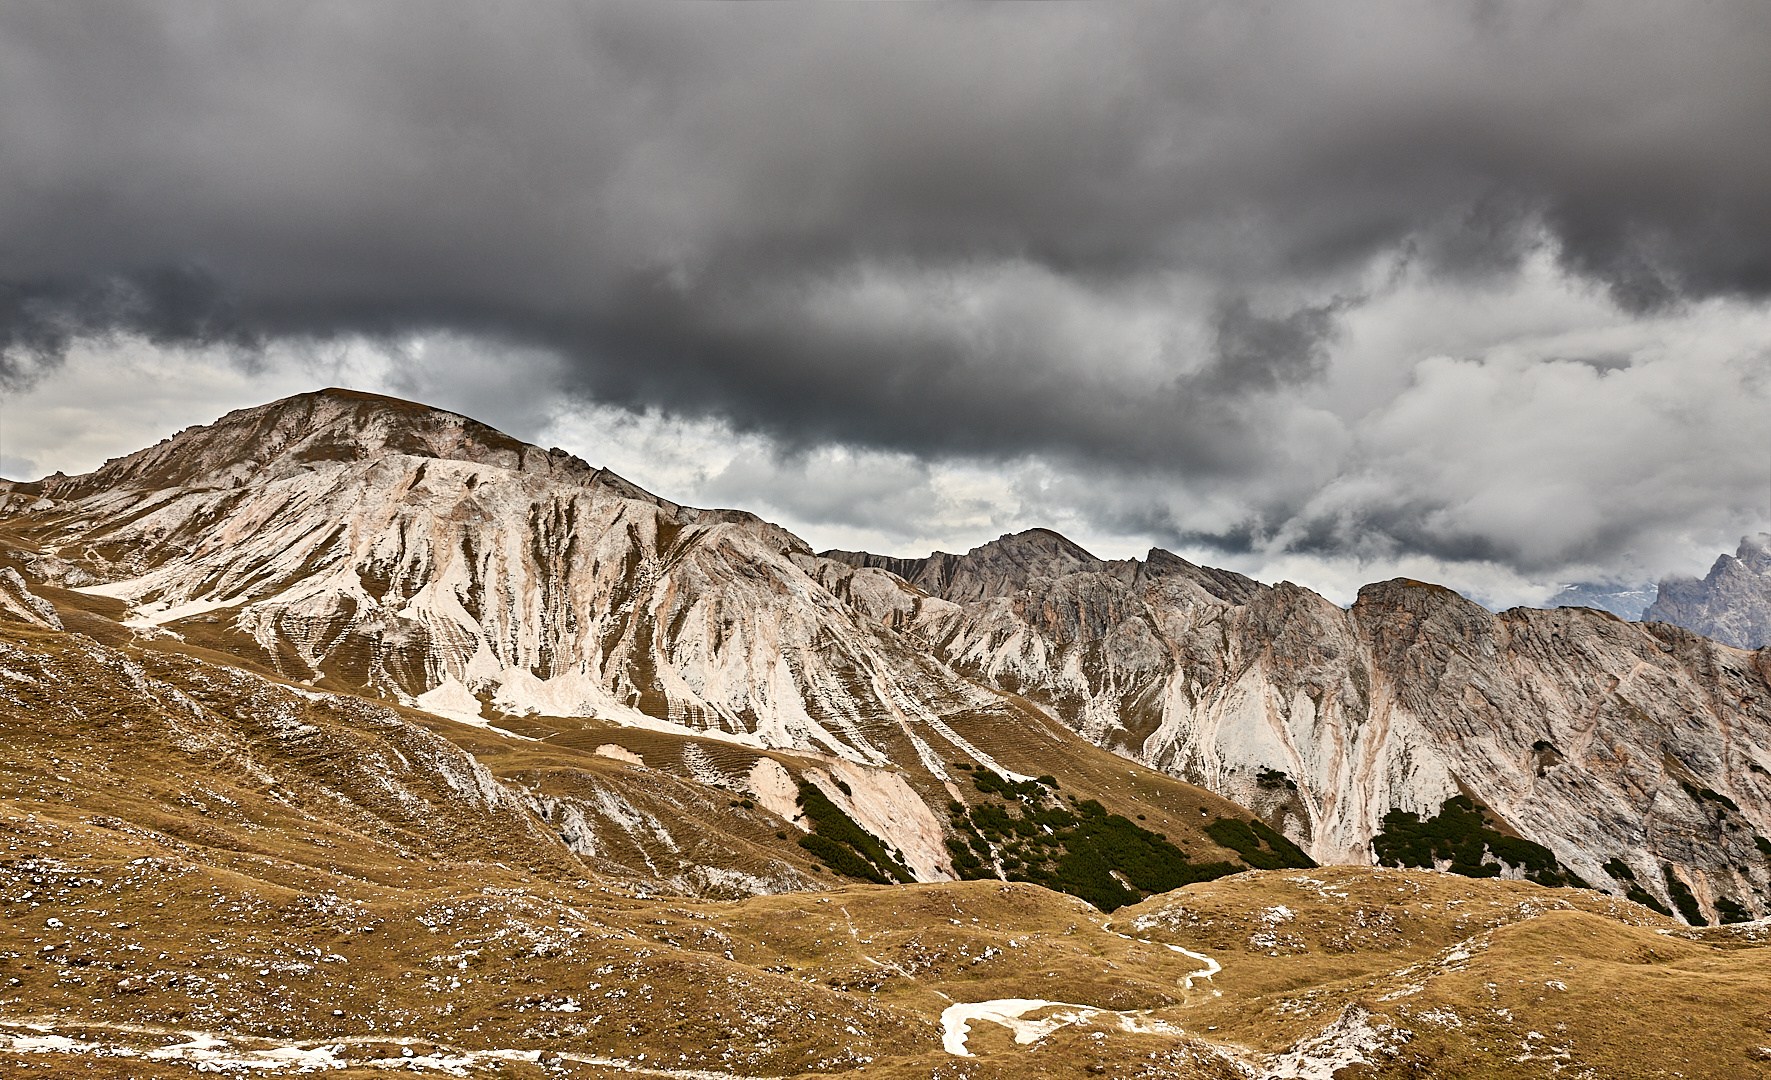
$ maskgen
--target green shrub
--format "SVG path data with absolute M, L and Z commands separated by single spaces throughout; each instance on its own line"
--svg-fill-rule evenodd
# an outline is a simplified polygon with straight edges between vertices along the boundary
M 838 872 L 883 883 L 893 880 L 904 883 L 914 880 L 914 875 L 900 862 L 889 855 L 877 839 L 865 831 L 814 785 L 801 780 L 797 802 L 812 823 L 813 834 L 798 841 L 801 846 L 814 854 Z
M 1710 801 L 1718 803 L 1737 813 L 1741 812 L 1739 806 L 1730 798 L 1706 787 L 1700 788 L 1688 782 L 1681 781 L 1681 786 L 1692 799 L 1697 802 Z
M 1678 878 L 1670 864 L 1663 864 L 1663 871 L 1665 880 L 1676 907 L 1687 923 L 1694 926 L 1705 926 L 1709 923 L 1703 916 L 1698 902 L 1682 879 Z
M 1257 783 L 1259 787 L 1270 790 L 1287 789 L 1294 791 L 1298 790 L 1295 781 L 1291 780 L 1285 772 L 1263 767 L 1257 776 Z
M 799 838 L 799 845 L 817 857 L 827 866 L 839 873 L 887 885 L 888 879 L 849 847 L 821 834 L 813 833 Z
M 1495 877 L 1501 872 L 1501 864 L 1524 870 L 1526 879 L 1550 887 L 1570 886 L 1587 887 L 1585 882 L 1563 866 L 1546 847 L 1522 838 L 1509 836 L 1489 827 L 1481 808 L 1467 796 L 1457 796 L 1445 801 L 1439 814 L 1423 822 L 1416 813 L 1394 809 L 1385 815 L 1382 831 L 1373 839 L 1373 849 L 1381 866 L 1432 868 L 1441 860 L 1450 860 L 1450 871 L 1467 877 Z M 1489 853 L 1499 862 L 1486 862 Z
M 1035 802 L 1042 801 L 1045 795 L 1041 779 L 1025 781 L 1009 781 L 992 770 L 980 766 L 973 771 L 974 786 L 981 792 L 988 794 L 996 793 L 1027 802 Z M 1055 787 L 1057 782 L 1053 780 L 1050 786 Z
M 1716 897 L 1716 907 L 1722 924 L 1742 923 L 1752 921 L 1752 915 L 1745 907 L 1728 897 Z
M 998 839 L 1001 848 L 996 852 L 1007 880 L 1033 882 L 1083 899 L 1106 912 L 1139 900 L 1146 894 L 1170 890 L 1197 881 L 1211 880 L 1235 872 L 1240 868 L 1228 862 L 1194 865 L 1178 847 L 1120 815 L 1110 815 L 1098 801 L 1087 800 L 1075 815 L 1059 806 L 980 804 L 967 815 L 954 815 L 950 820 L 966 841 L 948 840 L 949 851 L 964 851 L 968 859 L 954 858 L 955 871 L 963 878 L 994 876 L 987 864 L 994 854 L 987 837 Z
M 1673 912 L 1655 897 L 1647 892 L 1638 884 L 1632 881 L 1626 888 L 1626 899 L 1640 904 L 1668 917 L 1672 917 Z
M 1246 865 L 1256 869 L 1309 868 L 1318 865 L 1291 842 L 1262 822 L 1220 817 L 1204 830 L 1220 846 L 1236 851 Z M 1263 842 L 1268 846 L 1263 850 Z

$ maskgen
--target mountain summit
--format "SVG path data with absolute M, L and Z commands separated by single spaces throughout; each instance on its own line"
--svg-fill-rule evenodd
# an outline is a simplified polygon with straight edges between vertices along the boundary
M 482 464 L 573 486 L 603 488 L 627 497 L 666 503 L 608 470 L 594 468 L 561 448 L 545 449 L 521 441 L 469 417 L 401 399 L 341 388 L 328 388 L 229 413 L 212 424 L 191 427 L 148 448 L 107 462 L 94 472 L 77 477 L 54 476 L 43 481 L 45 496 L 66 499 L 115 488 L 156 489 L 241 486 L 284 478 L 327 462 L 355 462 L 393 454 Z

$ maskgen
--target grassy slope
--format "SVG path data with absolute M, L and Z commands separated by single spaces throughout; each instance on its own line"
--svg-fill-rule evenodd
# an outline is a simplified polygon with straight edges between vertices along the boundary
M 550 838 L 437 782 L 423 762 L 439 745 L 367 706 L 296 698 L 271 684 L 167 654 L 140 654 L 139 683 L 111 652 L 66 636 L 8 628 L 2 658 L 12 702 L 0 711 L 0 1022 L 0 1043 L 27 1017 L 79 1042 L 147 1051 L 204 1031 L 250 1048 L 337 1045 L 346 1058 L 399 1057 L 399 1045 L 566 1055 L 550 1073 L 535 1061 L 482 1059 L 479 1074 L 617 1076 L 614 1064 L 775 1076 L 858 1068 L 882 1076 L 1078 1076 L 1231 1076 L 1222 1053 L 1256 1064 L 1329 1027 L 1353 1005 L 1396 1034 L 1363 1075 L 1549 1076 L 1561 1065 L 1603 1076 L 1755 1076 L 1771 1072 L 1750 1057 L 1771 1023 L 1771 958 L 1758 927 L 1693 930 L 1601 894 L 1423 872 L 1342 867 L 1245 873 L 1187 888 L 1108 915 L 1033 885 L 988 881 L 895 887 L 865 886 L 727 901 L 640 897 L 624 877 L 602 875 Z M 1106 1022 L 1066 1027 L 1027 1047 L 991 1023 L 974 1024 L 969 1062 L 940 1051 L 938 1015 L 949 1002 L 1031 996 L 1153 1015 L 1187 1034 L 1129 1034 Z M 5 1068 L 47 1065 L 78 1075 L 190 1076 L 190 1064 L 0 1050 Z M 1163 942 L 1216 956 L 1225 970 L 1189 991 L 1183 982 L 1200 965 Z M 662 787 L 686 782 L 572 750 L 586 769 L 626 770 Z M 210 710 L 202 726 L 171 690 Z M 557 753 L 541 744 L 515 743 L 511 755 Z M 291 720 L 315 730 L 287 746 Z M 390 784 L 419 796 L 422 808 L 390 793 Z M 367 1067 L 329 1075 L 385 1075 Z

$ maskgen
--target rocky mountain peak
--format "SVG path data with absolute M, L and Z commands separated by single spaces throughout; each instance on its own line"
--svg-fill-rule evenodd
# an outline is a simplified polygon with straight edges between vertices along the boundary
M 1278 840 L 1323 863 L 1405 858 L 1403 865 L 1591 884 L 1679 911 L 1687 921 L 1764 917 L 1771 909 L 1771 653 L 1741 654 L 1681 629 L 1630 624 L 1590 609 L 1488 611 L 1447 588 L 1403 578 L 1367 585 L 1350 611 L 1294 583 L 1263 584 L 1155 549 L 1142 560 L 1103 560 L 1050 529 L 1009 534 L 965 552 L 912 559 L 829 551 L 821 563 L 796 536 L 740 511 L 669 510 L 572 457 L 528 445 L 452 412 L 333 389 L 240 411 L 82 477 L 14 487 L 0 521 L 21 546 L 0 558 L 64 603 L 68 629 L 229 653 L 291 682 L 396 702 L 481 730 L 510 723 L 527 738 L 566 734 L 593 757 L 615 730 L 644 733 L 643 762 L 680 761 L 689 776 L 793 819 L 798 788 L 757 755 L 812 755 L 830 786 L 806 780 L 903 856 L 880 849 L 880 874 L 1029 876 L 1052 857 L 951 806 L 969 791 L 1032 794 L 1047 771 L 1080 800 L 1079 752 L 1121 755 L 1098 764 L 1104 807 L 1137 763 L 1245 805 Z M 1223 826 L 1217 839 L 1261 864 L 1287 865 L 1265 834 Z M 1756 544 L 1711 577 L 1763 582 Z M 14 593 L 13 622 L 31 624 L 29 593 Z
M 141 451 L 110 461 L 91 473 L 73 477 L 54 476 L 45 481 L 43 495 L 60 500 L 116 488 L 234 487 L 253 479 L 270 479 L 338 462 L 362 461 L 390 453 L 475 462 L 577 486 L 607 488 L 617 495 L 650 501 L 678 509 L 608 470 L 598 469 L 561 449 L 546 449 L 521 441 L 469 417 L 414 402 L 355 390 L 328 388 L 233 412 L 208 425 L 194 426 Z
M 1101 570 L 1109 565 L 1059 533 L 1047 529 L 1037 528 L 1003 536 L 958 555 L 937 551 L 920 560 L 838 550 L 824 551 L 819 556 L 859 567 L 879 568 L 894 573 L 934 596 L 960 603 L 1011 595 L 1022 590 L 1033 580 Z
M 1142 566 L 1143 575 L 1152 578 L 1178 576 L 1190 579 L 1210 593 L 1231 604 L 1246 604 L 1259 593 L 1263 586 L 1257 580 L 1226 570 L 1200 566 L 1164 549 L 1152 547 L 1148 552 Z
M 1705 578 L 1669 577 L 1660 582 L 1657 598 L 1642 615 L 1643 621 L 1674 623 L 1738 648 L 1753 649 L 1771 644 L 1771 533 L 1743 537 L 1735 555 L 1720 555 Z

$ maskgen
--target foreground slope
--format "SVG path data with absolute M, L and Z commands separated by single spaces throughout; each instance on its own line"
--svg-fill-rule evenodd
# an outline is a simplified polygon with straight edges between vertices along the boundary
M 1584 890 L 1376 868 L 1250 871 L 1168 892 L 1111 914 L 1033 884 L 982 881 L 848 887 L 719 900 L 659 895 L 621 859 L 585 853 L 577 829 L 589 824 L 601 845 L 623 832 L 613 819 L 568 820 L 535 789 L 535 768 L 494 769 L 437 732 L 452 724 L 347 695 L 313 691 L 147 643 L 111 648 L 84 637 L 13 621 L 0 637 L 0 1068 L 9 1073 L 158 1078 L 204 1072 L 337 1075 L 655 1076 L 693 1080 L 857 1072 L 890 1077 L 1318 1077 L 1355 1064 L 1366 1076 L 1765 1075 L 1765 926 L 1691 930 L 1637 905 Z M 585 763 L 575 780 L 641 811 L 663 807 L 666 787 L 706 829 L 738 838 L 757 811 L 688 802 L 695 784 L 605 758 Z M 767 825 L 753 831 L 760 857 L 793 860 L 767 848 Z M 637 833 L 677 819 L 629 817 Z M 1676 1013 L 1683 1039 L 1654 1037 Z

